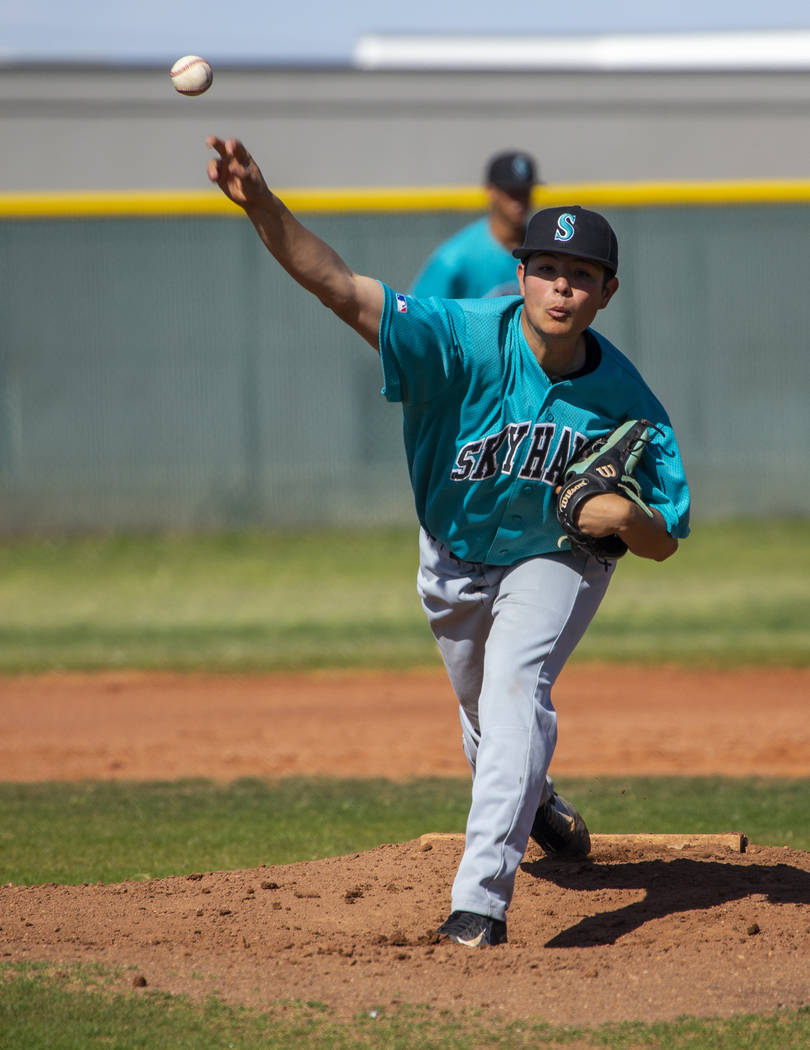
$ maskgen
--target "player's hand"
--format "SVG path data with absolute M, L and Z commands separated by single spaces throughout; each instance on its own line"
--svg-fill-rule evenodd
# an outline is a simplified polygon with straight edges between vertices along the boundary
M 629 500 L 617 494 L 611 493 L 596 494 L 585 501 L 580 508 L 576 523 L 583 532 L 593 537 L 602 538 L 615 533 L 620 534 L 633 520 L 637 513 L 643 516 L 643 512 Z
M 242 143 L 235 139 L 222 140 L 213 135 L 206 138 L 206 145 L 215 150 L 219 156 L 210 160 L 207 167 L 207 173 L 210 180 L 218 185 L 224 194 L 237 205 L 246 208 L 259 203 L 271 194 L 258 166 Z
M 637 504 L 615 493 L 606 493 L 593 496 L 583 503 L 578 513 L 577 526 L 586 534 L 599 538 L 605 537 L 614 533 L 622 539 L 633 554 L 642 557 L 663 561 L 678 549 L 678 541 L 668 533 L 666 524 L 660 512 L 654 510 L 650 518 Z

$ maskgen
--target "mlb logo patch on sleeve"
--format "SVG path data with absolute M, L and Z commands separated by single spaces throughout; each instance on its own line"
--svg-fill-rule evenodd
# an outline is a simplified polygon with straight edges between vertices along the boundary
M 407 304 L 406 297 L 400 293 L 396 293 L 396 297 L 397 311 L 403 313 L 407 312 Z

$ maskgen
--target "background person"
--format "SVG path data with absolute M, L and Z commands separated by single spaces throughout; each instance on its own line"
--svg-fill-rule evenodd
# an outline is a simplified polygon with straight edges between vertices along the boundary
M 472 298 L 518 294 L 516 264 L 511 252 L 523 242 L 533 189 L 538 182 L 535 161 L 528 153 L 521 151 L 507 151 L 493 156 L 486 166 L 485 187 L 489 203 L 488 214 L 463 228 L 436 248 L 427 260 L 412 284 L 411 294 L 421 297 Z

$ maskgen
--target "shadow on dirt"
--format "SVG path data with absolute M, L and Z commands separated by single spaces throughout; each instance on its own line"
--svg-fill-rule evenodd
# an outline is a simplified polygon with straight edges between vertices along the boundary
M 558 934 L 546 943 L 546 947 L 589 947 L 611 944 L 651 920 L 686 911 L 708 910 L 724 903 L 756 895 L 764 897 L 772 904 L 810 904 L 810 873 L 787 864 L 765 865 L 728 863 L 678 858 L 616 863 L 563 863 L 546 859 L 524 863 L 521 869 L 530 875 L 571 891 L 645 890 L 645 897 L 618 909 L 587 916 L 574 926 Z

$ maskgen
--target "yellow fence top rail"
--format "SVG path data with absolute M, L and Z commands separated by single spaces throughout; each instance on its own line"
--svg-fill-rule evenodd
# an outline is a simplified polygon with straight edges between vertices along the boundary
M 562 183 L 537 187 L 532 202 L 536 208 L 569 204 L 618 208 L 810 203 L 810 180 L 605 183 Z M 214 188 L 196 191 L 109 191 L 0 193 L 0 219 L 70 218 L 209 215 L 235 217 L 242 212 Z M 486 208 L 486 195 L 480 186 L 427 187 L 277 189 L 277 193 L 293 211 L 331 213 L 444 211 L 477 211 Z

